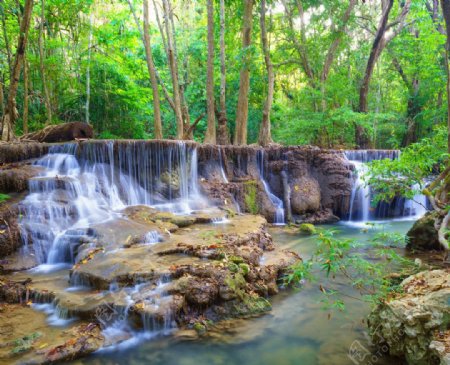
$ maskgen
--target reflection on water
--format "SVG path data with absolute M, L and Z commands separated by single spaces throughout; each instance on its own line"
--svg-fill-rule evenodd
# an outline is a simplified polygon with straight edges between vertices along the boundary
M 80 361 L 84 364 L 145 364 L 149 363 L 159 365 L 288 365 L 328 365 L 361 364 L 394 365 L 401 364 L 400 360 L 382 357 L 380 355 L 368 353 L 369 344 L 366 332 L 365 318 L 370 306 L 357 299 L 346 298 L 346 313 L 324 311 L 321 301 L 323 298 L 317 282 L 308 285 L 301 291 L 284 290 L 272 299 L 273 311 L 261 317 L 252 319 L 231 321 L 211 333 L 210 338 L 197 341 L 178 341 L 173 338 L 165 337 L 142 343 L 137 347 L 114 353 L 102 353 Z M 291 234 L 278 228 L 271 232 L 276 242 L 286 248 L 297 251 L 304 257 L 311 255 L 315 247 L 315 238 Z M 339 229 L 341 238 L 352 238 L 362 241 L 368 241 L 380 229 L 404 233 L 411 226 L 412 222 L 393 222 L 377 229 L 370 229 L 364 234 L 360 229 L 343 225 L 329 227 Z M 357 297 L 359 294 L 337 279 L 340 290 Z M 349 350 L 354 350 L 353 356 L 349 356 Z

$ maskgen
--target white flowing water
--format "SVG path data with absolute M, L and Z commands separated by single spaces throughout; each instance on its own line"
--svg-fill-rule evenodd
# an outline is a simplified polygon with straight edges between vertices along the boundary
M 90 227 L 118 216 L 121 210 L 127 206 L 144 204 L 154 206 L 161 210 L 184 214 L 208 205 L 207 201 L 201 196 L 198 186 L 197 155 L 196 149 L 181 142 L 165 145 L 130 142 L 115 144 L 111 141 L 84 145 L 72 144 L 52 147 L 47 155 L 38 160 L 35 164 L 43 169 L 40 175 L 29 182 L 29 194 L 20 205 L 21 218 L 20 223 L 25 251 L 31 243 L 38 264 L 48 264 L 41 269 L 48 269 L 48 265 L 64 263 L 73 263 L 77 254 L 77 247 L 84 243 L 89 244 L 95 237 L 95 232 Z M 157 238 L 148 236 L 149 243 L 153 243 Z
M 223 153 L 221 148 L 220 146 L 218 147 L 219 153 L 219 160 L 221 176 L 224 182 L 228 184 L 229 182 L 229 181 L 227 177 L 225 172 L 224 167 Z
M 257 155 L 260 177 L 262 183 L 266 193 L 271 201 L 274 207 L 275 207 L 275 211 L 274 224 L 279 225 L 285 225 L 285 213 L 283 200 L 279 198 L 271 191 L 270 187 L 265 178 L 265 166 L 264 162 L 265 156 L 265 150 L 259 150 Z
M 359 150 L 357 151 L 345 151 L 344 156 L 355 166 L 354 173 L 354 183 L 350 199 L 350 205 L 348 219 L 348 223 L 363 224 L 372 220 L 386 218 L 383 212 L 377 212 L 376 207 L 372 206 L 372 195 L 370 186 L 365 182 L 365 178 L 368 173 L 367 163 L 374 160 L 389 159 L 397 159 L 400 155 L 400 151 L 392 150 Z M 396 204 L 393 210 L 394 218 L 417 219 L 424 215 L 427 210 L 427 199 L 425 195 L 418 193 L 411 199 L 399 199 Z M 420 191 L 420 186 L 416 185 L 411 188 L 416 191 Z

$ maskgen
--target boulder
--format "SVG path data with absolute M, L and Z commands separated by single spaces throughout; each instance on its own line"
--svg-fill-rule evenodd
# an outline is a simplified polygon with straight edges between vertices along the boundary
M 428 212 L 427 214 L 415 222 L 411 229 L 408 231 L 407 236 L 408 241 L 407 245 L 407 249 L 417 251 L 427 251 L 436 250 L 441 251 L 443 249 L 438 239 L 438 233 L 434 226 L 435 217 L 437 213 L 435 212 Z
M 401 283 L 404 293 L 380 304 L 373 310 L 368 319 L 369 330 L 373 343 L 380 347 L 387 345 L 389 349 L 389 354 L 393 356 L 404 357 L 410 365 L 440 364 L 440 359 L 436 358 L 436 348 L 440 347 L 441 358 L 448 356 L 448 352 L 437 344 L 431 344 L 435 339 L 436 331 L 446 331 L 450 324 L 450 269 L 442 270 L 424 271 L 409 277 Z
M 301 176 L 303 177 L 296 178 L 290 183 L 291 193 L 291 202 L 292 212 L 295 214 L 302 214 L 306 212 L 314 212 L 320 210 L 321 200 L 321 192 L 319 184 L 317 180 L 311 177 Z

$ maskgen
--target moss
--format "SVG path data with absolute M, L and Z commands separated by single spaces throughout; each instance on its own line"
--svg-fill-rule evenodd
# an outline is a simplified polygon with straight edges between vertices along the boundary
M 239 264 L 244 263 L 244 259 L 242 257 L 238 256 L 231 256 L 230 255 L 229 260 L 232 262 L 236 264 Z
M 7 194 L 0 193 L 0 203 L 2 203 L 8 200 L 9 198 L 10 200 L 10 196 Z
M 259 211 L 259 208 L 257 202 L 257 185 L 256 181 L 252 180 L 244 183 L 244 199 L 246 207 L 246 210 L 252 214 L 256 215 Z
M 248 264 L 244 263 L 240 263 L 239 266 L 239 268 L 243 275 L 245 276 L 249 273 L 250 269 Z
M 199 322 L 196 322 L 193 326 L 194 330 L 200 335 L 202 335 L 206 333 L 207 329 L 207 327 L 203 324 Z
M 256 294 L 245 294 L 244 298 L 243 298 L 242 302 L 235 304 L 234 309 L 237 315 L 244 316 L 248 316 L 258 314 L 265 312 L 270 311 L 272 307 L 270 302 L 267 299 L 263 298 Z
M 236 273 L 240 270 L 239 269 L 238 265 L 232 262 L 230 264 L 229 262 L 228 268 L 232 273 Z
M 306 223 L 304 223 L 299 226 L 299 231 L 303 233 L 309 234 L 311 235 L 316 233 L 317 232 L 315 226 L 312 224 Z

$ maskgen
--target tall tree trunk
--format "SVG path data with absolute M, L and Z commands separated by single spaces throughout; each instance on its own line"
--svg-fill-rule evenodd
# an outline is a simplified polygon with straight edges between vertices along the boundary
M 150 77 L 151 84 L 153 96 L 154 122 L 154 135 L 155 139 L 163 139 L 162 128 L 161 114 L 160 103 L 160 99 L 158 87 L 158 83 L 156 73 L 156 68 L 154 62 L 152 53 L 150 36 L 149 15 L 149 9 L 148 0 L 144 0 L 143 3 L 144 25 L 144 38 L 143 36 L 145 50 L 146 54 L 147 66 Z
M 177 128 L 177 138 L 182 140 L 184 133 L 184 128 L 181 101 L 179 82 L 178 75 L 178 70 L 177 61 L 175 55 L 173 34 L 171 28 L 170 14 L 172 10 L 169 1 L 171 0 L 162 0 L 165 19 L 165 23 L 167 42 L 167 54 L 169 66 L 171 74 L 173 90 L 173 99 L 175 111 L 176 124 Z
M 375 65 L 386 43 L 384 38 L 388 23 L 389 15 L 392 8 L 394 0 L 387 0 L 383 7 L 382 14 L 372 46 L 368 61 L 367 63 L 363 81 L 360 88 L 359 97 L 359 112 L 368 113 L 368 95 L 370 82 L 373 72 Z
M 28 37 L 28 33 L 30 26 L 32 9 L 33 7 L 33 0 L 25 0 L 25 3 L 22 20 L 20 26 L 20 33 L 18 43 L 9 90 L 7 104 L 2 121 L 2 140 L 9 141 L 14 138 L 14 126 L 18 115 L 16 107 L 16 98 L 20 76 L 21 68 L 23 63 Z
M 449 64 L 450 42 L 450 0 L 441 0 L 441 4 L 444 18 L 446 26 L 446 33 L 447 37 L 446 46 L 446 55 L 445 59 L 446 63 L 447 85 L 446 89 L 447 93 L 447 116 L 448 138 L 448 151 L 450 154 L 450 69 Z
M 267 72 L 268 80 L 268 89 L 266 99 L 264 106 L 262 120 L 259 133 L 259 137 L 258 141 L 261 146 L 266 146 L 272 142 L 271 133 L 270 113 L 272 107 L 274 92 L 274 84 L 275 78 L 274 76 L 273 65 L 270 58 L 270 52 L 267 35 L 266 26 L 266 20 L 265 16 L 266 10 L 266 0 L 261 0 L 260 11 L 260 19 L 261 41 L 262 49 Z
M 368 112 L 368 96 L 370 83 L 373 73 L 374 67 L 382 52 L 390 41 L 401 32 L 405 25 L 405 20 L 410 10 L 411 4 L 411 0 L 405 0 L 402 4 L 402 10 L 395 20 L 392 23 L 388 24 L 389 17 L 393 4 L 394 0 L 383 0 L 382 3 L 383 4 L 382 15 L 379 22 L 374 40 L 366 67 L 365 74 L 359 92 L 359 111 L 364 113 Z
M 206 87 L 207 101 L 207 129 L 204 141 L 205 143 L 209 143 L 216 144 L 215 110 L 214 104 L 214 0 L 207 0 L 207 8 L 208 48 L 207 71 L 207 83 Z
M 39 59 L 41 78 L 44 92 L 45 108 L 46 106 L 47 118 L 46 125 L 50 125 L 52 122 L 52 113 L 50 97 L 48 86 L 46 80 L 45 68 L 44 61 L 44 43 L 43 45 L 45 14 L 45 1 L 41 0 L 41 16 L 39 28 L 38 44 L 39 52 Z
M 1 10 L 2 27 L 5 45 L 7 57 L 8 65 L 8 69 L 10 77 L 11 79 L 12 69 L 12 57 L 10 44 L 8 35 L 6 27 L 5 6 L 4 0 L 0 0 Z
M 240 73 L 240 83 L 237 107 L 235 133 L 234 144 L 239 145 L 245 145 L 247 142 L 247 130 L 248 108 L 248 98 L 250 75 L 250 63 L 251 61 L 250 52 L 252 25 L 252 20 L 253 0 L 243 0 L 244 4 L 243 24 L 242 35 L 244 56 Z
M 28 132 L 28 125 L 29 103 L 29 67 L 28 63 L 25 58 L 24 63 L 23 70 L 24 88 L 24 92 L 23 113 L 23 134 L 27 134 Z
M 89 22 L 90 24 L 88 42 L 88 62 L 86 72 L 86 94 L 85 115 L 85 123 L 89 124 L 90 122 L 90 96 L 91 92 L 90 85 L 90 71 L 91 53 L 93 30 L 93 13 L 91 13 Z
M 220 70 L 221 74 L 220 83 L 220 110 L 218 116 L 218 124 L 217 143 L 221 145 L 225 145 L 230 143 L 230 140 L 227 125 L 226 98 L 226 70 L 225 47 L 225 0 L 220 0 Z

